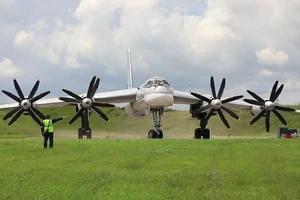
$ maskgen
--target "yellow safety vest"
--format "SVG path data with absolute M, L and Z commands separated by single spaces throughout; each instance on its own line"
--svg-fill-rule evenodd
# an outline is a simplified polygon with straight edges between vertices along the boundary
M 45 119 L 44 121 L 43 119 L 44 131 L 48 129 L 48 132 L 54 132 L 54 127 L 52 123 L 52 120 L 50 119 Z

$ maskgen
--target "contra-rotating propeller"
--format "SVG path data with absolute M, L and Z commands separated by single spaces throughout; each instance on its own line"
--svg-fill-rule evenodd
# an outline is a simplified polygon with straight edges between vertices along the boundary
M 222 110 L 226 112 L 231 116 L 236 119 L 240 118 L 232 111 L 228 108 L 222 105 L 223 104 L 239 99 L 243 97 L 243 95 L 240 95 L 232 97 L 227 98 L 221 101 L 221 97 L 223 93 L 225 86 L 226 80 L 224 77 L 221 83 L 220 88 L 217 95 L 216 94 L 215 86 L 213 77 L 211 77 L 210 81 L 210 85 L 213 97 L 212 99 L 206 97 L 196 93 L 191 92 L 192 95 L 208 103 L 208 104 L 195 110 L 192 114 L 194 116 L 199 116 L 202 112 L 207 110 L 210 109 L 209 113 L 206 115 L 205 120 L 208 121 L 212 114 L 216 111 L 224 124 L 227 128 L 231 128 L 222 111 Z
M 252 91 L 248 90 L 246 91 L 256 100 L 248 99 L 244 99 L 244 101 L 250 104 L 261 106 L 262 109 L 259 114 L 255 116 L 249 124 L 250 125 L 251 125 L 257 121 L 263 116 L 265 115 L 265 121 L 266 131 L 269 132 L 270 126 L 270 112 L 272 111 L 277 117 L 284 125 L 288 125 L 286 121 L 283 117 L 277 110 L 286 111 L 295 111 L 295 109 L 286 107 L 283 107 L 275 104 L 276 99 L 278 98 L 282 91 L 284 86 L 284 84 L 282 84 L 277 90 L 278 82 L 279 81 L 276 81 L 273 86 L 270 96 L 269 100 L 265 100 L 260 97 Z
M 100 82 L 100 78 L 95 79 L 97 78 L 96 77 L 95 75 L 90 82 L 89 86 L 88 91 L 85 97 L 82 97 L 66 89 L 62 89 L 65 93 L 69 95 L 74 98 L 64 97 L 60 97 L 59 99 L 68 103 L 76 105 L 76 107 L 78 103 L 81 107 L 69 122 L 68 124 L 72 124 L 78 117 L 83 116 L 85 121 L 88 121 L 89 114 L 89 109 L 91 109 L 97 113 L 102 118 L 107 121 L 109 120 L 105 114 L 98 108 L 95 106 L 106 107 L 114 107 L 114 105 L 103 103 L 95 102 L 93 98 L 96 92 Z
M 41 121 L 40 120 L 36 115 L 38 115 L 41 119 L 45 119 L 45 117 L 39 110 L 34 107 L 34 102 L 44 97 L 50 93 L 50 91 L 45 92 L 38 95 L 34 97 L 39 85 L 40 80 L 37 80 L 30 93 L 28 97 L 25 97 L 16 79 L 13 80 L 14 86 L 15 88 L 19 96 L 19 97 L 7 91 L 3 90 L 1 91 L 5 94 L 19 103 L 19 105 L 6 114 L 3 118 L 4 121 L 12 116 L 14 117 L 11 120 L 8 125 L 10 125 L 16 121 L 21 115 L 24 111 L 27 111 L 34 120 L 36 122 L 40 125 L 41 125 Z

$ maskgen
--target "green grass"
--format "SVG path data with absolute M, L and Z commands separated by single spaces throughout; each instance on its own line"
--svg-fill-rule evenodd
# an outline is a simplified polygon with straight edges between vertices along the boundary
M 0 141 L 0 193 L 2 199 L 196 199 L 300 199 L 299 140 L 262 139 L 242 140 L 117 140 L 56 140 L 54 149 L 42 149 L 42 141 L 36 140 L 1 140 Z
M 0 146 L 0 199 L 171 199 L 300 199 L 300 187 L 298 182 L 300 178 L 299 147 L 300 139 L 271 139 L 276 137 L 276 129 L 282 126 L 276 118 L 272 117 L 270 134 L 265 132 L 264 121 L 260 121 L 251 126 L 247 126 L 252 117 L 248 111 L 235 110 L 242 120 L 236 121 L 227 117 L 232 128 L 228 130 L 221 122 L 218 116 L 212 117 L 208 126 L 211 130 L 212 138 L 217 138 L 223 136 L 223 140 L 188 140 L 192 135 L 199 122 L 191 118 L 188 112 L 182 111 L 169 111 L 164 113 L 163 126 L 166 140 L 151 140 L 145 139 L 152 124 L 151 116 L 136 120 L 131 119 L 123 114 L 124 110 L 119 108 L 109 109 L 103 109 L 110 119 L 108 124 L 93 114 L 91 120 L 94 138 L 105 138 L 115 135 L 114 139 L 77 140 L 77 129 L 80 125 L 79 120 L 70 126 L 66 125 L 74 113 L 74 107 L 62 107 L 60 108 L 44 108 L 40 110 L 44 113 L 49 113 L 54 117 L 69 115 L 67 119 L 55 125 L 55 142 L 54 149 L 42 149 L 42 139 L 39 128 L 30 117 L 23 116 L 11 126 L 7 126 L 7 122 L 1 123 Z M 288 113 L 282 113 L 289 124 L 288 128 L 297 128 L 300 118 L 300 114 Z M 0 110 L 1 119 L 9 110 Z M 120 139 L 120 138 L 143 138 L 138 140 Z M 262 139 L 248 139 L 253 137 Z M 183 139 L 172 139 L 174 137 Z

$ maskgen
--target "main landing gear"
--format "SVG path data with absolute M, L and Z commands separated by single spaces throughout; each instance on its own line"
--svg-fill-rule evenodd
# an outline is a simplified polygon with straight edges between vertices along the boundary
M 78 139 L 83 139 L 83 137 L 85 134 L 87 139 L 92 139 L 92 130 L 89 125 L 89 115 L 89 114 L 85 112 L 87 111 L 83 111 L 82 115 L 81 116 L 81 125 L 82 127 L 78 129 Z M 86 117 L 85 118 L 86 113 L 88 116 Z
M 206 139 L 210 139 L 210 130 L 206 128 L 207 122 L 206 117 L 206 113 L 201 113 L 199 117 L 198 118 L 200 121 L 200 128 L 195 129 L 194 136 L 195 139 L 202 139 L 200 138 Z
M 162 139 L 163 137 L 163 133 L 161 129 L 159 128 L 162 126 L 161 123 L 161 117 L 163 114 L 163 110 L 164 112 L 163 108 L 158 108 L 160 109 L 152 109 L 150 110 L 153 116 L 154 128 L 154 129 L 149 130 L 148 134 L 148 138 L 151 139 L 155 138 Z

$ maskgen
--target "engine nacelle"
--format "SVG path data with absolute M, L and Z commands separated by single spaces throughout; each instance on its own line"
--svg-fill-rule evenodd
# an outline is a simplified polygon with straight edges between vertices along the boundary
M 253 105 L 250 111 L 253 116 L 255 116 L 260 113 L 260 112 L 263 108 L 261 106 Z
M 149 114 L 150 113 L 150 109 L 144 101 L 140 101 L 142 102 L 136 102 L 130 103 L 125 106 L 125 111 L 128 116 L 132 118 L 140 118 L 145 116 Z

